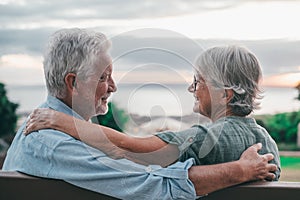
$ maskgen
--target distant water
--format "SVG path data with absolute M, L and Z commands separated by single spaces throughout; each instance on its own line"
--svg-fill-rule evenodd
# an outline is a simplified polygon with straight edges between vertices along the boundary
M 27 112 L 32 110 L 45 101 L 47 94 L 46 90 L 46 86 L 42 85 L 26 86 L 12 86 L 6 85 L 7 96 L 8 96 L 10 101 L 20 104 L 17 111 L 20 112 Z
M 110 100 L 116 103 L 121 108 L 130 113 L 149 116 L 158 115 L 168 116 L 173 115 L 177 116 L 189 114 L 191 113 L 194 102 L 194 98 L 192 94 L 187 91 L 188 84 L 175 84 L 170 85 L 154 84 L 141 85 L 135 84 L 119 84 L 117 93 L 113 94 Z M 296 89 L 292 88 L 279 88 L 267 87 L 265 89 L 264 97 L 261 103 L 261 109 L 254 112 L 254 114 L 272 114 L 280 112 L 298 111 L 300 108 L 300 101 L 294 99 L 298 94 Z M 41 85 L 35 86 L 6 86 L 7 94 L 10 100 L 20 104 L 17 112 L 26 112 L 30 111 L 39 105 L 45 100 L 47 95 L 45 86 Z

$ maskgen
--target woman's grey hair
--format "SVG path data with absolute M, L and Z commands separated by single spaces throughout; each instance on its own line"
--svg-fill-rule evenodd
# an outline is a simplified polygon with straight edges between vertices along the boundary
M 74 28 L 72 29 L 63 29 L 56 32 L 51 36 L 46 50 L 44 54 L 44 72 L 46 81 L 46 85 L 49 93 L 51 95 L 59 98 L 63 98 L 66 93 L 66 85 L 64 80 L 65 76 L 69 73 L 74 73 L 79 77 L 83 79 L 87 79 L 91 74 L 95 72 L 96 63 L 101 59 L 101 55 L 107 53 L 108 49 L 109 49 L 111 44 L 104 34 L 83 29 Z
M 233 113 L 240 116 L 245 116 L 251 113 L 255 109 L 259 107 L 259 103 L 254 100 L 261 98 L 258 84 L 262 76 L 261 68 L 258 60 L 255 55 L 245 48 L 237 46 L 231 45 L 230 46 L 218 47 L 214 47 L 207 50 L 199 56 L 196 62 L 196 71 L 206 80 L 204 81 L 211 83 L 215 87 L 225 89 L 231 89 L 235 92 L 233 97 L 228 105 L 231 106 Z

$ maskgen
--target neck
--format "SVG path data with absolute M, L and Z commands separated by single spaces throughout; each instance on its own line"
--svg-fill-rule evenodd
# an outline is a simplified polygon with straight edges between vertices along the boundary
M 83 108 L 79 106 L 76 108 L 74 108 L 72 98 L 70 98 L 66 97 L 62 98 L 56 97 L 60 100 L 65 104 L 71 109 L 77 113 L 79 115 L 85 120 L 87 121 L 91 118 L 90 115 L 87 114 L 83 111 L 85 110 L 80 108 Z
M 225 108 L 227 109 L 216 110 L 213 114 L 211 114 L 210 120 L 211 118 L 212 122 L 214 122 L 223 117 L 231 116 L 235 116 L 235 115 L 229 107 Z

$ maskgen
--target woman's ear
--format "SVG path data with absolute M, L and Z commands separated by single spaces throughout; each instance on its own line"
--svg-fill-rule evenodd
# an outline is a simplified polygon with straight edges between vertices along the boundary
M 76 74 L 72 73 L 68 73 L 65 77 L 64 79 L 67 87 L 67 90 L 72 93 L 72 91 L 73 93 L 75 88 L 76 90 Z
M 234 95 L 234 91 L 231 89 L 225 89 L 224 94 L 224 96 L 222 97 L 226 98 L 226 103 L 228 104 L 230 102 Z

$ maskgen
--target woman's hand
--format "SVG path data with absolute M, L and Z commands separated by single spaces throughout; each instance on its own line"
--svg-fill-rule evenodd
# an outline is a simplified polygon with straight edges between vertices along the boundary
M 47 128 L 54 129 L 61 131 L 73 137 L 86 143 L 87 144 L 104 152 L 105 154 L 114 159 L 120 159 L 125 157 L 126 150 L 120 148 L 108 139 L 103 130 L 99 125 L 89 123 L 89 122 L 75 118 L 66 114 L 51 109 L 45 108 L 38 108 L 33 111 L 29 116 L 24 130 L 24 134 L 27 135 L 34 131 Z M 89 134 L 88 130 L 92 131 Z
M 45 129 L 49 128 L 56 129 L 56 123 L 58 119 L 59 121 L 59 116 L 56 115 L 57 111 L 51 110 L 53 109 L 43 108 L 40 108 L 36 109 L 30 114 L 28 119 L 26 123 L 26 126 L 23 132 L 26 135 L 30 134 L 31 132 L 36 131 L 41 129 Z

